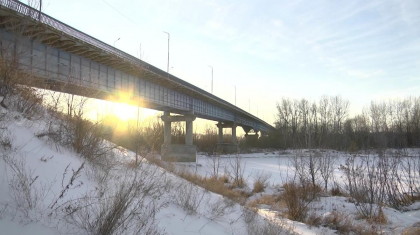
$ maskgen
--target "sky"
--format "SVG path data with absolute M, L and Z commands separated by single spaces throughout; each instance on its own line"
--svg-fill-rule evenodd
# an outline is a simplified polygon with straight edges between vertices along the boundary
M 352 113 L 358 113 L 373 100 L 403 97 L 420 94 L 420 0 L 355 0 L 351 1 L 337 0 L 276 0 L 270 1 L 184 0 L 152 1 L 118 0 L 43 0 L 43 12 L 106 43 L 135 56 L 141 51 L 141 59 L 165 71 L 167 67 L 168 37 L 163 31 L 170 32 L 170 73 L 200 88 L 211 91 L 211 69 L 209 65 L 213 67 L 213 94 L 235 105 L 235 86 L 237 106 L 272 124 L 276 114 L 276 103 L 283 97 L 317 100 L 323 95 L 339 95 L 350 101 Z

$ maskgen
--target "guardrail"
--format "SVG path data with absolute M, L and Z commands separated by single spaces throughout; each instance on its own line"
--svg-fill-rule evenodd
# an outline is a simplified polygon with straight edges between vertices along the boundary
M 80 31 L 41 12 L 27 5 L 16 0 L 0 0 L 0 4 L 5 7 L 36 20 L 39 20 L 40 22 L 50 26 L 63 32 L 78 39 L 88 43 L 116 56 L 123 60 L 131 62 L 138 65 L 141 61 L 135 57 L 116 49 L 113 47 L 103 42 Z

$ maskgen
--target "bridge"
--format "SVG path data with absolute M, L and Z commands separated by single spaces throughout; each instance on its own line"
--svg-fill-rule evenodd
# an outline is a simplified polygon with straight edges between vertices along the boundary
M 162 119 L 164 123 L 164 143 L 161 150 L 164 159 L 173 159 L 179 161 L 195 161 L 196 148 L 193 144 L 193 122 L 197 117 L 218 122 L 219 146 L 228 151 L 235 151 L 237 147 L 236 127 L 240 126 L 249 138 L 258 138 L 258 132 L 264 135 L 275 129 L 271 125 L 255 116 L 208 92 L 201 89 L 105 43 L 16 0 L 0 0 L 0 28 L 1 56 L 2 60 L 15 60 L 22 74 L 31 75 L 26 79 L 19 79 L 20 83 L 44 89 L 48 89 L 72 94 L 107 100 L 122 93 L 129 94 L 130 99 L 129 103 L 138 106 L 163 111 Z M 171 143 L 171 122 L 186 122 L 186 130 L 185 145 L 176 145 Z M 228 143 L 223 143 L 223 128 L 232 128 L 232 141 Z M 255 135 L 247 135 L 253 129 Z

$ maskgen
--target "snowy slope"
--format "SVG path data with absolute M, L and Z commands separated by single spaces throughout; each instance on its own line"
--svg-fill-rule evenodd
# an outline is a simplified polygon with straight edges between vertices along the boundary
M 17 113 L 6 113 L 5 129 L 2 133 L 2 139 L 11 139 L 11 147 L 1 147 L 0 174 L 0 234 L 64 234 L 69 233 L 83 234 L 83 231 L 68 224 L 63 214 L 64 206 L 58 210 L 52 210 L 60 205 L 73 205 L 65 203 L 74 200 L 78 200 L 87 195 L 97 195 L 103 185 L 98 183 L 98 173 L 96 169 L 75 153 L 70 150 L 47 143 L 45 138 L 38 139 L 35 135 L 43 130 L 45 124 L 43 120 L 35 121 L 30 121 L 22 117 Z M 243 208 L 237 204 L 225 199 L 221 196 L 211 193 L 157 167 L 144 162 L 140 171 L 149 173 L 162 178 L 162 180 L 152 182 L 162 184 L 162 195 L 155 201 L 150 198 L 145 198 L 145 203 L 156 203 L 157 210 L 153 222 L 157 224 L 161 234 L 246 234 L 247 225 L 243 218 Z M 109 182 L 106 191 L 116 190 L 120 184 L 119 180 L 126 180 L 130 178 L 125 175 L 129 170 L 128 165 L 132 161 L 133 153 L 119 149 L 115 149 L 115 169 L 111 172 L 112 178 Z M 30 199 L 34 205 L 29 208 L 23 201 L 26 195 L 15 195 L 22 191 L 18 180 L 23 177 L 29 180 L 31 187 L 29 191 Z M 61 197 L 63 190 L 70 181 L 72 176 L 84 163 L 79 175 Z M 17 166 L 24 171 L 23 176 L 16 173 L 11 166 Z M 259 217 L 257 221 L 263 221 Z
M 70 150 L 50 143 L 44 138 L 35 137 L 45 128 L 45 120 L 30 121 L 24 118 L 18 113 L 1 111 L 5 114 L 1 122 L 1 139 L 4 144 L 9 138 L 11 146 L 1 145 L 0 174 L 0 234 L 90 234 L 76 226 L 65 215 L 65 206 L 74 205 L 68 202 L 79 200 L 87 195 L 96 195 L 115 191 L 125 182 L 133 179 L 132 170 L 133 153 L 121 148 L 114 149 L 114 166 L 110 172 L 106 187 L 101 181 L 105 173 Z M 157 224 L 160 234 L 260 234 L 256 232 L 268 228 L 262 217 L 274 222 L 286 230 L 293 230 L 298 234 L 336 234 L 333 230 L 326 228 L 310 227 L 302 223 L 291 221 L 278 216 L 277 212 L 268 208 L 260 209 L 255 224 L 246 223 L 247 211 L 240 205 L 194 185 L 179 177 L 145 161 L 137 170 L 141 182 L 158 187 L 157 199 L 147 195 L 142 203 L 147 206 L 153 205 L 157 208 L 149 225 Z M 251 199 L 266 194 L 278 192 L 279 186 L 294 174 L 290 159 L 294 151 L 276 151 L 263 153 L 241 154 L 244 165 L 244 176 L 250 191 L 256 175 L 263 173 L 269 175 L 269 186 L 264 193 L 254 195 Z M 382 229 L 388 234 L 401 234 L 406 228 L 417 226 L 420 222 L 420 203 L 413 204 L 409 211 L 403 212 L 385 207 L 384 212 L 389 222 Z M 345 197 L 330 197 L 322 197 L 311 205 L 310 212 L 325 217 L 333 212 L 338 212 L 355 217 L 356 211 L 354 205 Z M 212 172 L 208 157 L 200 154 L 197 158 L 197 163 L 176 163 L 177 168 L 185 168 L 204 176 L 210 176 Z M 19 195 L 22 189 L 19 183 L 22 177 L 30 181 L 29 200 L 33 205 L 28 209 L 25 195 Z M 223 166 L 228 167 L 235 155 L 224 155 L 221 159 Z M 67 190 L 63 191 L 73 175 L 83 165 L 81 172 Z M 337 165 L 344 164 L 346 153 L 338 153 Z M 338 168 L 334 170 L 335 179 L 340 182 L 342 173 Z M 15 173 L 18 167 L 25 170 L 19 174 Z M 366 224 L 363 220 L 357 221 L 353 219 L 354 223 Z M 277 233 L 269 234 L 285 234 L 277 227 Z M 418 150 L 414 150 L 413 155 L 418 154 Z M 225 173 L 220 169 L 220 174 Z M 254 230 L 250 231 L 252 225 Z

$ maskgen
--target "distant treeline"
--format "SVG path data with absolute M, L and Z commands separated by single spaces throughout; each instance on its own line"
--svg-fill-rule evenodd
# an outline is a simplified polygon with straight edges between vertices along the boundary
M 319 100 L 314 102 L 304 99 L 293 99 L 283 98 L 277 105 L 277 118 L 275 124 L 278 131 L 265 141 L 274 147 L 285 148 L 326 148 L 342 150 L 349 150 L 376 148 L 395 148 L 420 147 L 420 97 L 408 97 L 404 99 L 397 99 L 386 101 L 372 101 L 369 107 L 365 108 L 362 113 L 351 118 L 349 112 L 350 102 L 338 96 L 323 96 Z
M 262 136 L 256 141 L 247 141 L 243 138 L 238 136 L 240 147 L 244 150 L 249 147 L 270 148 L 324 148 L 350 151 L 377 148 L 397 148 L 420 147 L 420 97 L 410 97 L 385 101 L 373 101 L 359 115 L 349 116 L 350 102 L 339 96 L 324 96 L 316 101 L 310 101 L 306 99 L 295 99 L 283 98 L 277 104 L 277 115 L 275 126 L 277 130 L 267 136 Z M 109 128 L 111 141 L 133 150 L 137 148 L 150 151 L 159 151 L 163 141 L 163 124 L 157 116 L 140 123 L 137 129 L 135 120 L 124 123 L 120 123 L 117 128 L 115 120 L 103 123 Z M 213 126 L 207 126 L 204 133 L 194 133 L 194 143 L 199 151 L 212 152 L 216 150 L 218 139 L 217 129 Z M 185 126 L 178 123 L 172 123 L 172 144 L 185 144 Z M 224 135 L 225 142 L 230 142 L 230 135 Z

